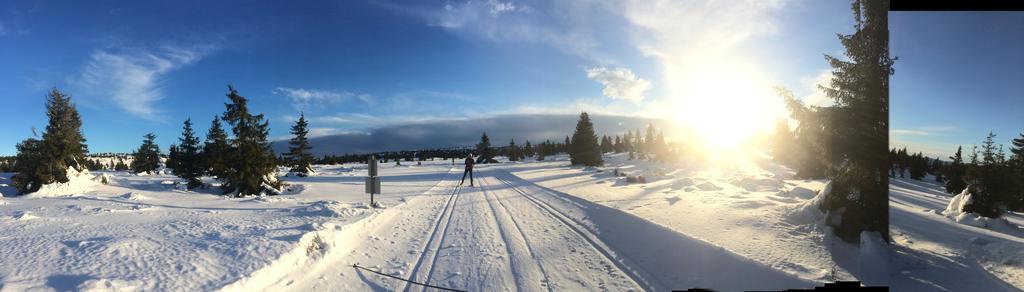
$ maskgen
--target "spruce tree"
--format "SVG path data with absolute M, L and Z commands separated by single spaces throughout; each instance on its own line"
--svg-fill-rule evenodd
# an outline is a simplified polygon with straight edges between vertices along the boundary
M 1018 138 L 1012 139 L 1010 148 L 1011 156 L 1007 167 L 1011 169 L 1009 175 L 1014 183 L 1012 186 L 1012 193 L 1016 195 L 1011 198 L 1008 203 L 1011 209 L 1017 211 L 1024 211 L 1024 133 L 1020 133 Z
M 307 138 L 308 130 L 308 122 L 304 119 L 304 114 L 300 114 L 300 117 L 292 127 L 290 132 L 295 136 L 289 140 L 290 147 L 286 157 L 287 164 L 292 167 L 291 171 L 301 176 L 306 176 L 312 171 L 311 166 L 313 159 L 314 159 L 310 151 L 312 149 Z
M 147 173 L 145 172 L 153 173 L 159 167 L 160 159 L 160 152 L 159 147 L 155 142 L 155 135 L 152 133 L 148 133 L 144 136 L 144 140 L 139 149 L 135 151 L 131 165 L 132 171 L 136 173 Z
M 178 154 L 176 167 L 173 172 L 179 177 L 187 180 L 187 188 L 192 189 L 202 185 L 201 177 L 204 172 L 203 166 L 201 162 L 202 156 L 199 146 L 200 141 L 196 136 L 192 127 L 191 119 L 189 118 L 184 122 L 182 135 L 179 139 L 180 145 L 177 150 Z
M 514 141 L 514 139 L 512 139 L 509 144 L 508 151 L 508 157 L 509 161 L 519 161 L 520 159 L 520 151 L 516 145 Z
M 231 126 L 234 139 L 231 140 L 231 151 L 226 155 L 227 169 L 226 180 L 222 187 L 225 194 L 234 194 L 239 197 L 245 196 L 266 194 L 273 195 L 279 193 L 280 184 L 272 174 L 276 164 L 276 158 L 272 151 L 268 140 L 269 130 L 269 124 L 261 113 L 256 115 L 249 112 L 246 98 L 238 94 L 237 90 L 229 85 L 229 91 L 226 95 L 231 102 L 225 104 L 226 109 L 222 118 Z
M 493 162 L 494 152 L 493 148 L 491 146 L 490 140 L 486 133 L 487 132 L 483 132 L 480 142 L 476 146 L 476 151 L 478 155 L 476 162 L 479 163 L 488 163 Z
M 22 194 L 36 191 L 44 184 L 57 182 L 62 183 L 68 181 L 67 172 L 69 167 L 79 171 L 84 170 L 85 157 L 88 151 L 85 139 L 81 132 L 81 119 L 78 112 L 69 95 L 54 87 L 46 96 L 46 112 L 48 119 L 48 124 L 41 140 L 29 139 L 19 144 L 15 165 L 20 170 L 12 179 L 14 185 Z M 33 161 L 24 161 L 30 157 Z
M 990 132 L 982 144 L 981 159 L 979 163 L 968 166 L 965 178 L 972 197 L 972 203 L 962 211 L 975 213 L 982 216 L 994 218 L 1002 216 L 1002 209 L 1012 196 L 1012 186 L 1004 164 L 998 153 L 994 140 L 995 134 Z
M 603 161 L 601 156 L 601 152 L 593 126 L 587 113 L 582 111 L 579 119 L 572 139 L 569 144 L 569 152 L 571 165 L 598 166 L 603 165 Z
M 29 138 L 21 142 L 16 145 L 17 153 L 14 170 L 17 174 L 12 177 L 15 186 L 21 194 L 36 192 L 42 185 L 53 182 L 54 178 L 43 167 L 43 162 L 46 157 L 42 147 L 42 141 L 33 138 Z
M 226 132 L 223 129 L 220 122 L 220 116 L 214 116 L 204 142 L 202 153 L 203 158 L 201 167 L 209 176 L 214 176 L 223 181 L 226 177 L 228 167 L 228 156 L 231 149 Z
M 165 167 L 169 169 L 174 170 L 178 168 L 179 160 L 179 154 L 178 147 L 175 143 L 169 146 L 168 158 L 165 162 Z
M 853 0 L 852 5 L 855 32 L 850 35 L 838 35 L 845 50 L 845 58 L 824 56 L 832 68 L 833 77 L 829 87 L 819 86 L 827 96 L 833 99 L 836 106 L 832 115 L 830 136 L 839 137 L 830 145 L 832 158 L 828 161 L 829 177 L 833 182 L 833 194 L 823 207 L 831 212 L 842 212 L 842 222 L 831 222 L 837 235 L 849 242 L 857 242 L 862 231 L 879 232 L 885 241 L 890 242 L 888 212 L 888 175 L 889 163 L 887 155 L 889 128 L 888 124 L 889 78 L 894 72 L 892 66 L 894 59 L 889 57 L 888 1 Z

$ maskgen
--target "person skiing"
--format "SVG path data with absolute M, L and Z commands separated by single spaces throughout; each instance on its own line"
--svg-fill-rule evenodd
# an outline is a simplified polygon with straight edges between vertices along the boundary
M 459 185 L 462 185 L 464 182 L 467 174 L 469 175 L 470 179 L 470 187 L 473 187 L 474 183 L 473 182 L 473 166 L 475 162 L 474 163 L 473 155 L 469 154 L 465 160 L 465 169 L 464 174 L 461 181 Z

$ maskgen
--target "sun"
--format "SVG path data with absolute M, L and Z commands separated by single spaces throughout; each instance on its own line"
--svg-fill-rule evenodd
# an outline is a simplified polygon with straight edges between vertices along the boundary
M 741 147 L 757 135 L 773 129 L 776 120 L 784 115 L 784 107 L 782 101 L 775 93 L 772 86 L 758 70 L 742 62 L 725 60 L 689 66 L 687 71 L 671 72 L 673 84 L 671 91 L 673 96 L 672 111 L 678 113 L 671 118 L 678 125 L 688 129 L 703 146 L 711 150 L 735 149 Z

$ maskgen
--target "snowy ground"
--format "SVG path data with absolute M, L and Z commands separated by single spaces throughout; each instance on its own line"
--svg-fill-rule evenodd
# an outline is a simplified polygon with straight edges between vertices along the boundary
M 263 198 L 228 199 L 209 193 L 194 193 L 175 189 L 175 177 L 110 173 L 110 185 L 96 185 L 76 194 L 0 198 L 0 290 L 106 288 L 251 291 L 256 290 L 422 290 L 419 286 L 351 267 L 354 263 L 382 273 L 435 285 L 473 291 L 516 290 L 660 290 L 702 287 L 723 290 L 808 288 L 821 281 L 856 279 L 883 286 L 887 278 L 860 271 L 877 270 L 878 260 L 865 260 L 856 246 L 838 241 L 819 225 L 813 215 L 795 211 L 824 185 L 821 181 L 791 180 L 791 172 L 759 157 L 710 167 L 697 163 L 677 169 L 611 155 L 602 168 L 570 168 L 564 156 L 549 157 L 549 161 L 481 165 L 476 172 L 476 187 L 456 186 L 462 170 L 448 161 L 430 161 L 421 166 L 382 164 L 384 209 L 366 209 L 367 195 L 363 194 L 364 165 L 316 166 L 319 176 L 284 179 L 293 186 L 283 196 Z M 648 177 L 647 183 L 629 183 L 612 173 L 615 168 Z M 0 193 L 9 194 L 9 175 L 0 175 Z
M 894 280 L 891 287 L 895 290 L 946 291 L 1014 291 L 1024 289 L 1024 231 L 1018 227 L 1024 225 L 1024 215 L 1012 213 L 1007 215 L 1005 224 L 993 224 L 987 227 L 979 227 L 957 222 L 943 213 L 953 196 L 945 193 L 943 188 L 930 175 L 921 181 L 895 178 L 890 182 L 890 227 L 895 243 L 892 249 L 892 262 L 890 268 Z
M 825 184 L 821 181 L 792 180 L 792 171 L 771 162 L 765 157 L 756 156 L 739 159 L 709 162 L 689 161 L 672 168 L 643 161 L 627 160 L 625 155 L 606 156 L 606 166 L 600 170 L 571 168 L 555 162 L 528 164 L 511 168 L 515 174 L 545 187 L 630 214 L 692 238 L 717 246 L 768 267 L 809 281 L 858 280 L 870 285 L 887 285 L 887 276 L 873 271 L 884 268 L 884 259 L 864 260 L 855 245 L 843 242 L 824 229 L 814 215 L 794 212 L 803 203 L 812 198 Z M 647 183 L 629 184 L 624 177 L 615 177 L 612 173 L 616 168 L 625 173 L 646 175 Z
M 9 197 L 0 198 L 0 268 L 0 290 L 73 290 L 79 288 L 118 288 L 154 290 L 209 290 L 224 286 L 267 265 L 279 256 L 300 246 L 304 235 L 320 228 L 323 223 L 346 224 L 378 212 L 364 207 L 367 199 L 363 191 L 364 168 L 326 166 L 320 168 L 321 176 L 297 179 L 284 178 L 294 184 L 289 195 L 264 198 L 230 199 L 211 193 L 198 193 L 176 190 L 173 184 L 177 179 L 170 176 L 135 176 L 122 172 L 112 173 L 110 185 L 93 185 L 89 191 L 68 196 L 28 196 L 11 198 L 10 174 L 0 174 L 0 192 Z M 385 205 L 398 204 L 407 197 L 420 194 L 434 186 L 447 172 L 448 167 L 401 167 L 385 166 L 381 171 L 387 194 L 380 196 Z

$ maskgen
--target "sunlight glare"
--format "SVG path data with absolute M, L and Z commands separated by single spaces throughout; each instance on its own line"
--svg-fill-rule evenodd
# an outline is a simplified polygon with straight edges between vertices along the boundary
M 689 128 L 701 141 L 708 150 L 724 150 L 728 148 L 735 150 L 758 134 L 773 128 L 776 118 L 782 116 L 784 108 L 780 99 L 772 89 L 772 85 L 753 68 L 740 62 L 719 61 L 704 63 L 682 74 L 676 74 L 679 78 L 671 79 L 678 81 L 673 89 L 673 94 L 676 98 L 673 106 L 680 114 L 674 116 L 674 121 L 681 126 Z

